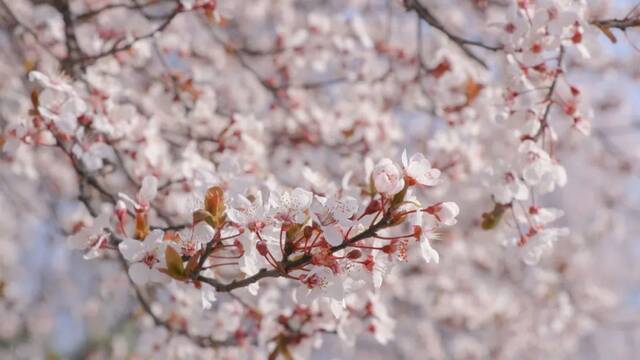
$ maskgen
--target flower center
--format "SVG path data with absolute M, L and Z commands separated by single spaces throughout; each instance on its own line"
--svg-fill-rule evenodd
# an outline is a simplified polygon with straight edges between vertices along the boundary
M 154 252 L 147 252 L 144 257 L 143 256 L 142 262 L 150 268 L 152 268 L 155 263 L 157 262 L 157 258 Z

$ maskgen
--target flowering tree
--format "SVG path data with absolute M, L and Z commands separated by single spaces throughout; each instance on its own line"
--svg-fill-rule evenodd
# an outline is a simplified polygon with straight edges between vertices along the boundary
M 580 351 L 579 341 L 612 322 L 620 303 L 616 292 L 633 273 L 606 283 L 607 264 L 623 264 L 616 254 L 637 229 L 637 139 L 634 133 L 634 79 L 639 78 L 634 30 L 640 25 L 640 6 L 609 1 L 531 0 L 351 0 L 347 1 L 133 0 L 2 0 L 0 136 L 3 218 L 0 222 L 0 315 L 0 354 L 34 359 L 56 354 L 101 358 L 346 358 L 353 356 L 424 358 L 558 358 Z M 54 320 L 67 311 L 80 319 L 65 326 Z

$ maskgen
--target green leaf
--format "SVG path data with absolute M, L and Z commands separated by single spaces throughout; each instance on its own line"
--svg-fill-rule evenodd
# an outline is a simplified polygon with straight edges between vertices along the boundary
M 403 203 L 405 197 L 408 189 L 408 185 L 406 183 L 404 187 L 399 193 L 397 193 L 393 198 L 391 204 L 391 208 L 394 208 L 398 206 Z
M 505 210 L 505 206 L 498 203 L 496 203 L 493 210 L 491 212 L 483 213 L 482 216 L 481 225 L 482 229 L 486 230 L 490 230 L 496 227 L 500 222 Z
M 211 214 L 213 218 L 213 226 L 217 228 L 221 226 L 223 222 L 225 214 L 224 193 L 222 188 L 218 186 L 215 186 L 208 189 L 205 195 L 204 203 L 205 207 L 205 210 Z
M 179 253 L 171 246 L 167 246 L 165 252 L 165 259 L 167 266 L 167 274 L 171 276 L 184 277 L 185 275 L 185 270 L 183 262 L 181 257 Z
M 198 264 L 200 256 L 201 256 L 201 251 L 197 251 L 193 256 L 191 256 L 188 262 L 185 271 L 186 276 L 190 276 L 196 268 Z

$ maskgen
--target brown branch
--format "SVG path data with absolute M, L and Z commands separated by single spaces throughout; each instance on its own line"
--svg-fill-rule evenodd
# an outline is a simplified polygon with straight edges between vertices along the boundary
M 253 275 L 243 279 L 226 284 L 221 283 L 215 279 L 202 276 L 197 277 L 199 281 L 206 283 L 215 288 L 219 292 L 228 292 L 238 288 L 244 287 L 256 282 L 264 278 L 273 277 L 279 277 L 284 275 L 279 269 L 269 269 L 263 268 Z M 331 248 L 331 254 L 354 244 L 359 241 L 375 236 L 377 231 L 386 227 L 389 225 L 390 215 L 385 215 L 380 221 L 373 225 L 363 232 L 345 241 L 341 244 Z M 305 255 L 293 261 L 287 260 L 282 262 L 281 267 L 285 272 L 308 264 L 311 260 L 311 255 Z
M 133 281 L 131 277 L 128 273 L 127 261 L 119 250 L 117 250 L 118 257 L 122 266 L 127 274 L 127 277 L 131 286 L 134 290 L 139 303 L 143 309 L 152 319 L 155 325 L 162 327 L 171 333 L 181 335 L 186 337 L 199 346 L 205 348 L 213 348 L 237 345 L 232 336 L 225 340 L 217 340 L 207 336 L 202 336 L 190 334 L 186 329 L 180 328 L 176 328 L 167 321 L 160 318 L 153 311 L 150 304 L 143 294 L 141 290 Z M 111 234 L 112 240 L 116 243 L 122 240 Z
M 416 12 L 420 19 L 424 20 L 427 23 L 434 28 L 438 30 L 457 45 L 467 56 L 481 65 L 482 67 L 487 68 L 486 62 L 480 58 L 468 49 L 467 46 L 473 46 L 478 47 L 495 52 L 501 50 L 503 46 L 496 46 L 488 45 L 478 41 L 466 39 L 456 35 L 447 30 L 444 26 L 430 11 L 427 7 L 421 4 L 419 0 L 404 0 L 404 5 L 407 10 Z
M 68 157 L 75 172 L 79 179 L 79 183 L 80 193 L 78 198 L 85 206 L 92 216 L 96 217 L 98 213 L 90 206 L 90 198 L 86 193 L 84 183 L 88 184 L 106 198 L 111 204 L 116 205 L 118 200 L 117 196 L 113 194 L 104 187 L 100 183 L 95 177 L 85 171 L 79 162 L 75 159 L 73 155 L 56 136 L 56 146 L 60 148 Z M 181 230 L 189 226 L 191 224 L 173 224 L 168 222 L 168 217 L 161 214 L 158 208 L 154 207 L 160 218 L 167 222 L 167 226 L 149 226 L 152 230 L 156 229 L 166 231 L 172 230 L 177 231 Z M 129 209 L 126 210 L 129 216 L 135 217 L 135 213 Z
M 97 54 L 84 56 L 75 60 L 76 62 L 87 63 L 93 62 L 101 58 L 131 49 L 137 42 L 150 38 L 163 31 L 168 27 L 176 16 L 182 12 L 181 7 L 176 7 L 169 16 L 167 16 L 161 24 L 153 30 L 146 34 L 135 37 L 124 45 L 120 45 L 122 40 L 118 41 L 109 49 Z
M 560 47 L 560 52 L 558 56 L 557 63 L 558 67 L 555 74 L 545 99 L 548 103 L 543 114 L 543 116 L 540 120 L 540 128 L 537 133 L 532 137 L 537 140 L 544 132 L 549 125 L 548 122 L 548 117 L 550 113 L 551 108 L 554 102 L 553 103 L 552 97 L 556 87 L 558 79 L 561 73 L 561 68 L 562 60 L 564 56 L 564 47 Z
M 0 0 L 0 7 L 5 11 L 7 15 L 13 23 L 8 25 L 12 29 L 17 26 L 21 27 L 34 38 L 35 42 L 47 52 L 51 56 L 58 61 L 61 60 L 53 53 L 51 49 L 41 42 L 38 35 L 36 31 L 24 23 L 20 21 L 12 10 L 5 2 L 5 0 Z
M 139 4 L 136 2 L 133 4 L 120 3 L 112 4 L 108 4 L 98 8 L 84 12 L 75 16 L 75 20 L 82 22 L 87 21 L 96 16 L 108 11 L 118 9 L 135 10 L 139 10 L 141 11 L 148 7 L 156 6 L 163 3 L 171 3 L 176 1 L 174 0 L 152 0 L 147 3 L 143 4 Z M 143 13 L 143 17 L 144 16 L 148 18 L 150 16 Z
M 594 20 L 590 23 L 602 29 L 603 28 L 609 29 L 613 28 L 625 31 L 627 28 L 640 27 L 640 17 L 635 18 L 613 19 L 598 20 Z
M 627 28 L 640 27 L 640 17 L 628 18 L 630 17 L 626 17 L 622 19 L 617 19 L 595 20 L 591 21 L 591 24 L 599 28 L 602 33 L 609 38 L 612 43 L 617 43 L 617 39 L 611 30 L 612 29 L 618 29 L 626 33 Z
M 61 64 L 64 71 L 74 78 L 77 78 L 80 72 L 85 70 L 84 69 L 85 64 L 76 60 L 76 59 L 84 56 L 84 55 L 79 45 L 75 32 L 75 27 L 74 20 L 69 2 L 69 0 L 54 0 L 53 5 L 61 14 L 63 19 L 64 25 L 66 53 L 66 57 L 62 60 Z

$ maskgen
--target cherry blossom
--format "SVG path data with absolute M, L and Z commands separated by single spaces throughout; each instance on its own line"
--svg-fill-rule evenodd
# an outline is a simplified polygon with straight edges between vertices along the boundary
M 148 282 L 157 282 L 165 280 L 165 276 L 156 269 L 164 265 L 164 257 L 163 252 L 166 245 L 163 241 L 164 232 L 158 230 L 154 230 L 142 241 L 131 239 L 124 239 L 118 246 L 119 250 L 127 261 L 131 262 L 129 269 L 129 274 L 132 280 L 137 284 L 144 284 Z
M 312 193 L 301 188 L 297 188 L 290 192 L 284 192 L 280 194 L 274 194 L 270 199 L 276 215 L 276 217 L 286 222 L 290 222 L 299 223 L 303 222 L 306 216 L 305 212 L 310 206 L 313 199 L 313 195 Z
M 616 342 L 621 328 L 630 333 L 637 327 L 637 272 L 629 271 L 637 262 L 638 202 L 637 51 L 633 33 L 639 27 L 640 7 L 632 2 L 547 0 L 490 1 L 380 0 L 243 2 L 228 0 L 13 0 L 1 0 L 0 164 L 0 301 L 0 358 L 235 359 L 423 358 L 443 359 L 584 358 L 594 353 L 633 358 L 633 341 Z
M 418 153 L 411 156 L 411 158 L 407 158 L 406 150 L 404 150 L 402 154 L 402 162 L 407 178 L 404 180 L 410 182 L 415 182 L 422 185 L 431 186 L 436 185 L 441 172 L 437 169 L 431 168 L 431 164 L 422 154 Z
M 394 195 L 401 191 L 404 187 L 405 183 L 400 171 L 391 159 L 385 158 L 378 162 L 373 169 L 372 176 L 376 190 L 377 190 L 386 195 Z
M 341 228 L 346 228 L 352 223 L 350 219 L 357 212 L 358 206 L 356 198 L 347 196 L 337 200 L 334 196 L 327 198 L 316 196 L 311 207 L 312 214 L 314 219 L 320 226 L 328 243 L 333 246 L 340 245 L 343 240 L 343 236 L 341 232 Z

